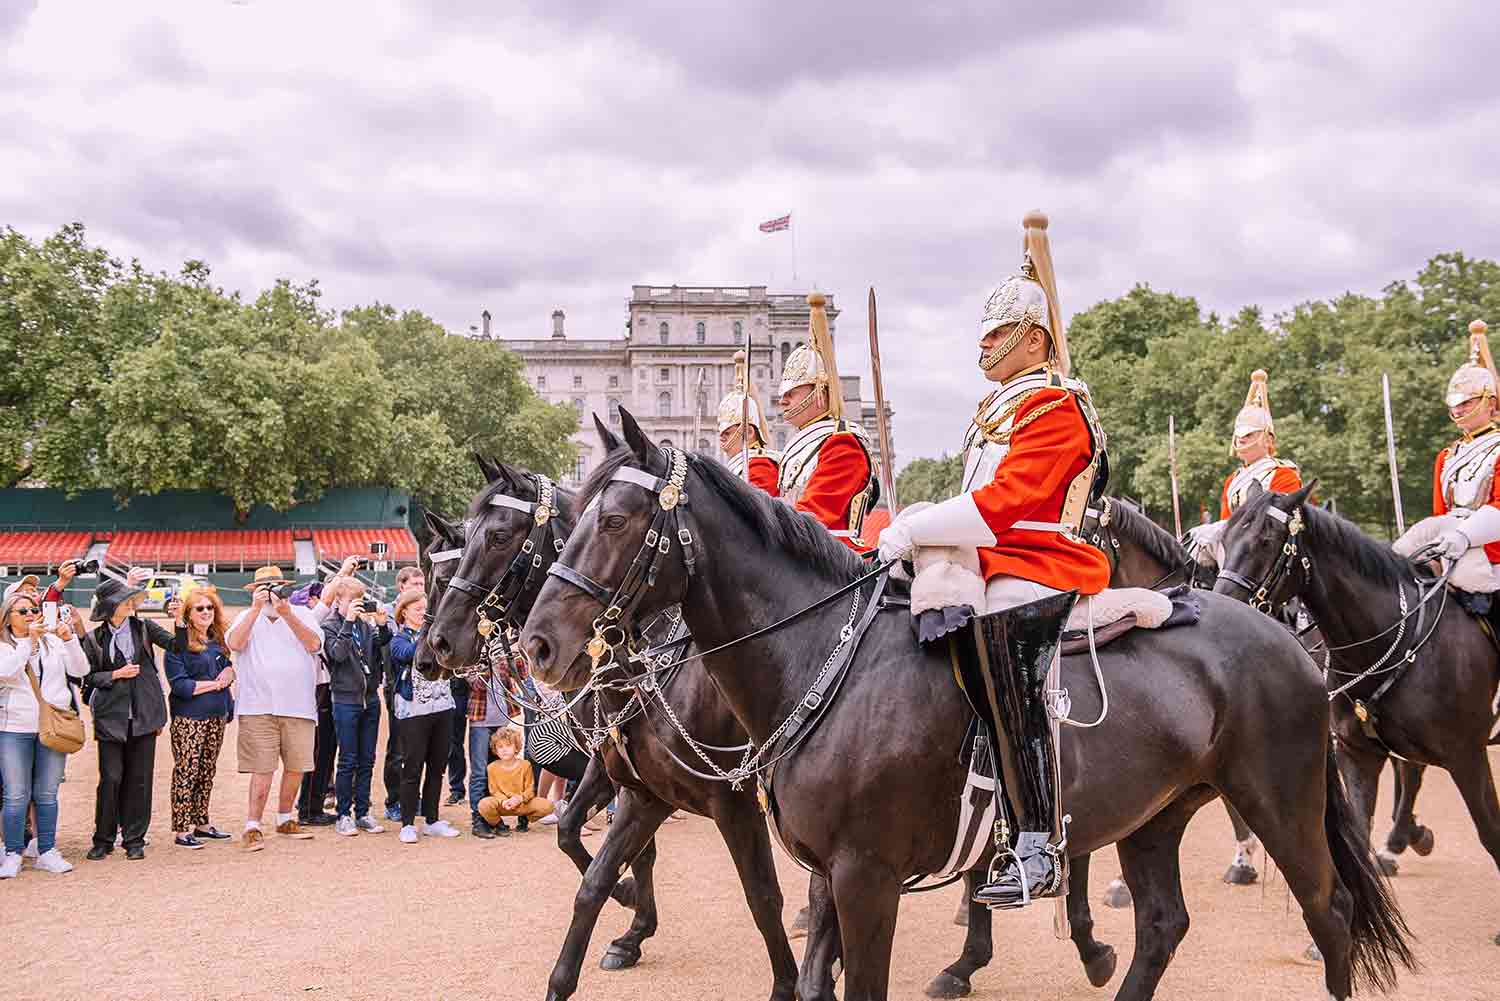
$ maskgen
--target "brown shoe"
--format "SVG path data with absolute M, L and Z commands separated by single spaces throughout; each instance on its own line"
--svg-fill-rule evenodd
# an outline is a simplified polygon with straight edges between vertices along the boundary
M 242 837 L 242 847 L 244 851 L 251 852 L 262 851 L 265 847 L 264 837 L 261 830 L 257 828 L 252 828 L 245 831 Z
M 276 828 L 278 835 L 286 836 L 290 838 L 304 840 L 312 839 L 315 836 L 310 832 L 303 831 L 300 826 L 298 821 L 294 818 L 280 824 Z

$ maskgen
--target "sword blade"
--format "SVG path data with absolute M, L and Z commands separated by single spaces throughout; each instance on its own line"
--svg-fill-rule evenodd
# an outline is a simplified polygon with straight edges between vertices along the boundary
M 1169 420 L 1169 468 L 1171 487 L 1173 513 L 1176 536 L 1181 539 L 1183 534 L 1180 508 L 1178 471 L 1175 444 L 1175 415 L 1170 415 Z
M 1405 534 L 1404 516 L 1400 489 L 1399 476 L 1390 397 L 1390 385 L 1388 375 L 1382 372 L 1383 407 L 1386 432 L 1388 460 L 1393 498 L 1394 512 L 1398 538 Z
M 879 348 L 876 300 L 875 290 L 871 286 L 868 295 L 868 321 L 872 379 L 876 399 L 877 417 L 877 435 L 881 456 L 881 479 L 887 506 L 893 517 L 898 509 L 892 458 L 892 454 L 883 388 Z

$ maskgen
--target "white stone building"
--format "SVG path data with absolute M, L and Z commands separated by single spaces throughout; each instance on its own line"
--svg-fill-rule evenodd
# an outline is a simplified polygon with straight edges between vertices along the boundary
M 743 348 L 748 352 L 750 377 L 767 412 L 773 447 L 783 447 L 792 429 L 780 417 L 775 397 L 783 364 L 793 349 L 808 339 L 809 310 L 804 294 L 768 293 L 766 287 L 669 287 L 633 285 L 625 338 L 575 338 L 567 334 L 563 310 L 553 311 L 551 337 L 539 340 L 504 340 L 524 360 L 526 376 L 540 396 L 552 402 L 571 403 L 579 413 L 579 458 L 566 483 L 576 486 L 602 456 L 590 414 L 597 413 L 614 429 L 619 429 L 618 406 L 625 405 L 654 440 L 694 450 L 717 450 L 717 404 L 733 386 L 733 353 Z M 846 414 L 862 422 L 875 440 L 875 405 L 861 399 L 859 376 L 841 377 Z M 838 311 L 830 294 L 827 309 L 831 334 L 835 334 Z

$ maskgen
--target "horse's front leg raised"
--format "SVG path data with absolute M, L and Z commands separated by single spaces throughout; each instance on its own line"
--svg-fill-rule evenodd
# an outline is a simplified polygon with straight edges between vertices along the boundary
M 838 858 L 833 863 L 831 875 L 842 943 L 845 1001 L 887 1001 L 892 947 L 901 887 L 901 877 L 880 858 L 852 853 Z
M 615 789 L 599 756 L 595 755 L 590 757 L 588 766 L 565 810 L 559 816 L 557 827 L 558 846 L 573 862 L 581 875 L 585 875 L 593 859 L 583 842 L 581 834 L 585 823 L 595 811 L 605 808 L 615 795 Z M 635 908 L 636 883 L 628 877 L 617 884 L 611 895 L 622 906 Z
M 1393 825 L 1386 842 L 1386 852 L 1392 856 L 1401 854 L 1409 847 L 1420 856 L 1430 855 L 1435 845 L 1435 838 L 1431 830 L 1417 822 L 1415 815 L 1415 803 L 1425 775 L 1425 766 L 1407 761 L 1393 761 L 1395 785 L 1395 802 L 1392 815 Z
M 583 959 L 600 911 L 624 869 L 642 857 L 642 867 L 636 871 L 642 902 L 652 899 L 653 907 L 638 907 L 631 929 L 621 940 L 630 940 L 634 935 L 635 957 L 639 957 L 639 941 L 655 930 L 656 918 L 648 865 L 654 855 L 645 852 L 657 830 L 672 810 L 671 806 L 654 797 L 631 790 L 620 790 L 618 809 L 602 848 L 589 866 L 575 898 L 574 914 L 561 952 L 549 981 L 547 1001 L 566 1001 L 576 990 Z

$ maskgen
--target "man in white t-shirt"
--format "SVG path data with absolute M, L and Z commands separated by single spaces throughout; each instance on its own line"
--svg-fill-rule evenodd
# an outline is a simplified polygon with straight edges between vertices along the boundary
M 276 816 L 276 832 L 289 838 L 308 839 L 313 835 L 300 829 L 294 807 L 302 775 L 313 768 L 317 707 L 316 702 L 317 658 L 323 640 L 319 616 L 308 608 L 292 605 L 277 589 L 290 584 L 275 565 L 257 568 L 251 588 L 254 594 L 250 608 L 238 616 L 226 635 L 226 644 L 233 653 L 237 679 L 238 771 L 252 774 L 243 847 L 248 851 L 260 851 L 265 845 L 260 823 L 279 759 L 282 769 Z

